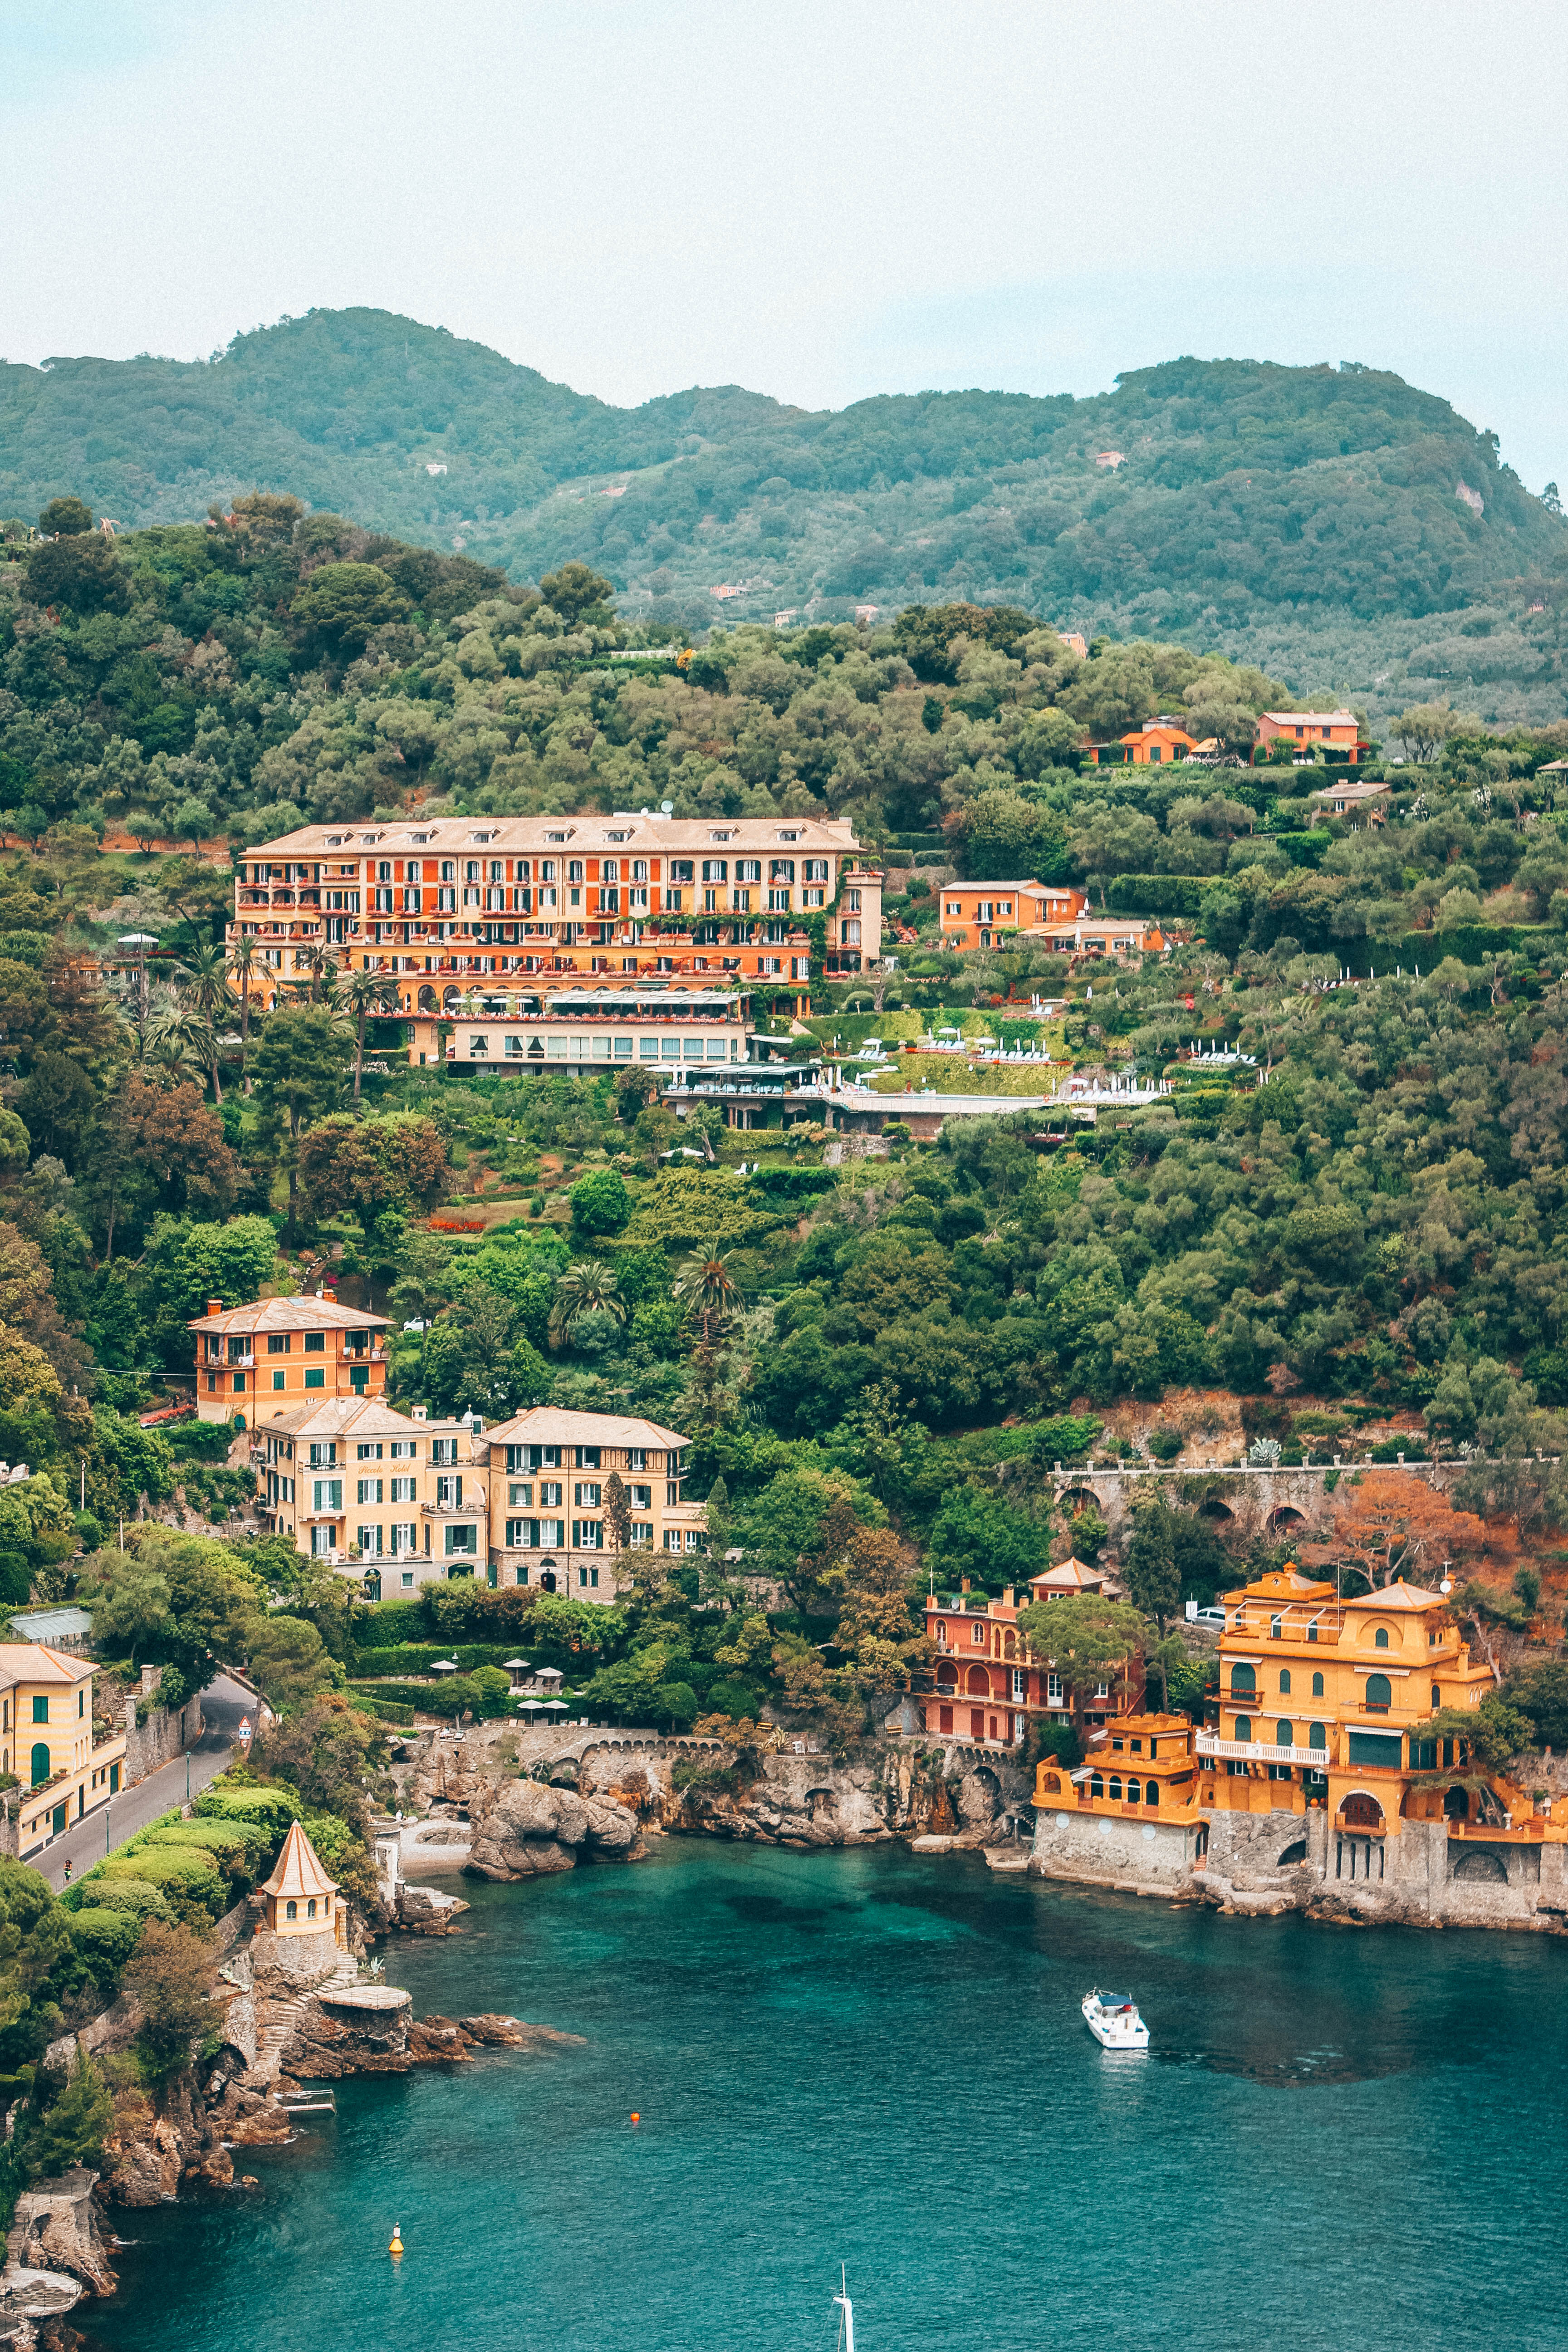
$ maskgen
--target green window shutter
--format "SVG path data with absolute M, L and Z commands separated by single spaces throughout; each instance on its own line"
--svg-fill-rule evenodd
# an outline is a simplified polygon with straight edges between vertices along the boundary
M 304 1383 L 307 1390 L 319 1390 L 324 1388 L 324 1367 L 306 1368 L 304 1378 Z

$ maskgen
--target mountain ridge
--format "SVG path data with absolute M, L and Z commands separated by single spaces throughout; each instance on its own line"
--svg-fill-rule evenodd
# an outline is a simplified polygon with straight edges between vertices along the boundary
M 1121 374 L 1111 392 L 1084 397 L 967 391 L 873 394 L 841 410 L 811 411 L 742 386 L 691 386 L 622 409 L 445 330 L 363 307 L 317 310 L 242 334 L 212 361 L 58 359 L 42 369 L 0 363 L 0 509 L 30 518 L 52 495 L 73 490 L 126 527 L 183 520 L 254 487 L 285 490 L 418 544 L 461 550 L 522 580 L 580 556 L 612 578 L 628 616 L 691 626 L 787 609 L 841 619 L 858 603 L 1007 602 L 1091 632 L 1175 636 L 1363 690 L 1382 669 L 1397 688 L 1491 698 L 1495 718 L 1561 715 L 1557 583 L 1568 578 L 1568 525 L 1502 462 L 1495 436 L 1475 429 L 1447 402 L 1383 370 L 1183 357 Z

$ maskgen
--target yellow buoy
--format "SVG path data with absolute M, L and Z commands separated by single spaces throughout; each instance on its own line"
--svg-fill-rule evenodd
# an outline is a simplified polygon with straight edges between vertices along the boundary
M 388 2252 L 394 2256 L 401 2256 L 405 2251 L 400 2231 L 400 2223 L 395 2223 Z

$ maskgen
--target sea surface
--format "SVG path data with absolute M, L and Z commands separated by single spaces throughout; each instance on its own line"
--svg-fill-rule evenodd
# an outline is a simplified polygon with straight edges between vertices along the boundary
M 1562 2185 L 1568 2113 L 1568 1944 L 1526 1934 L 1338 1929 L 1298 1919 L 1254 1920 L 989 1874 L 976 1856 L 913 1856 L 903 1846 L 807 1854 L 669 1838 L 641 1865 L 589 1867 L 517 1887 L 466 1885 L 472 1909 L 451 1939 L 389 1943 L 388 1976 L 411 1989 L 419 2013 L 502 2011 L 586 2037 L 581 2049 L 482 2053 L 468 2065 L 338 2084 L 336 2119 L 311 2119 L 290 2148 L 242 2152 L 260 2189 L 183 2196 L 178 2205 L 121 2217 L 121 2295 L 76 2315 L 93 2344 L 121 2352 L 831 2352 L 840 2263 L 854 2297 L 858 2352 L 1010 2352 L 1010 2347 L 1246 2347 L 1247 2352 L 1410 2352 L 1568 2347 Z M 1152 2029 L 1148 2054 L 1102 2053 L 1078 2006 L 1090 1985 L 1133 1993 Z

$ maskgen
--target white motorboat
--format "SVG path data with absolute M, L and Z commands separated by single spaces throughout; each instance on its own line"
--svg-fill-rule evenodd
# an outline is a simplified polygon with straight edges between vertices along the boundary
M 1083 2016 L 1091 2032 L 1103 2047 L 1115 2050 L 1147 2049 L 1149 2032 L 1130 1995 L 1094 1990 L 1086 1995 L 1081 2003 Z

